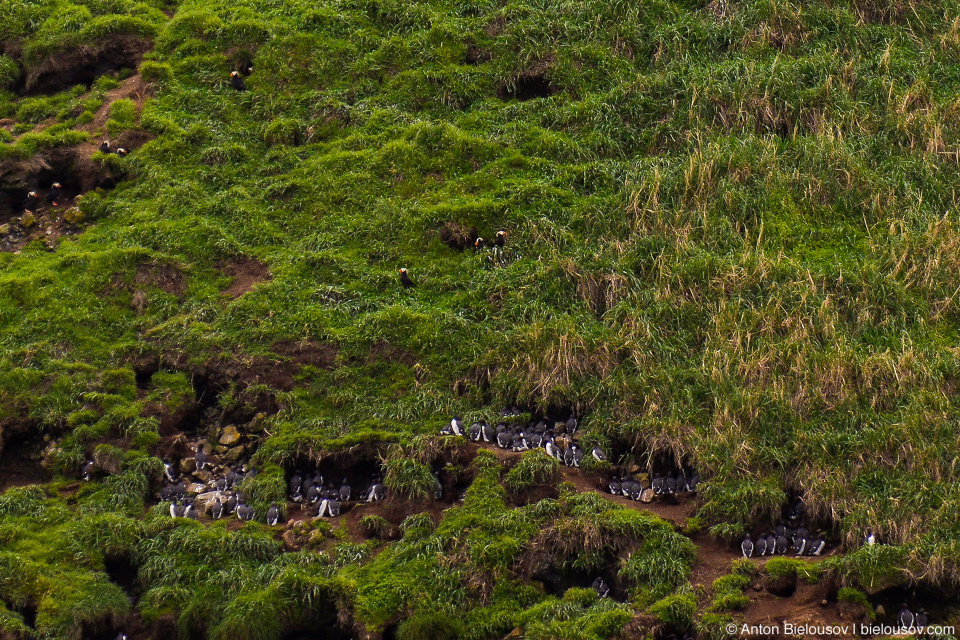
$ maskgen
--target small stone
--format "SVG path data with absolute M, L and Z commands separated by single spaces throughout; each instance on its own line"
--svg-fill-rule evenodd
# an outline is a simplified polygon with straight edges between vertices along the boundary
M 200 481 L 204 483 L 209 483 L 212 478 L 212 473 L 205 469 L 200 469 L 193 472 L 193 477 Z
M 194 502 L 196 507 L 202 512 L 206 514 L 211 508 L 217 497 L 220 497 L 222 502 L 225 502 L 227 498 L 220 491 L 206 491 L 208 492 L 198 494 L 196 497 Z
M 30 228 L 36 223 L 36 219 L 33 213 L 26 211 L 21 218 L 20 223 L 23 228 Z
M 241 436 L 236 427 L 232 425 L 229 425 L 224 428 L 221 436 L 219 440 L 220 444 L 228 447 L 240 442 Z
M 238 446 L 228 450 L 223 456 L 223 458 L 227 463 L 234 464 L 240 461 L 244 457 L 247 452 L 246 447 L 242 446 Z
M 195 463 L 194 459 L 190 458 L 185 458 L 180 461 L 180 469 L 181 473 L 188 474 L 193 472 L 195 468 Z
M 77 207 L 71 207 L 64 212 L 63 216 L 66 221 L 71 224 L 77 225 L 81 223 L 85 220 L 85 214 Z
M 4 225 L 0 225 L 0 235 L 9 235 L 10 231 L 10 225 L 8 224 L 2 224 Z
M 207 491 L 206 485 L 198 483 L 191 483 L 187 485 L 187 492 L 192 494 L 197 495 L 201 494 Z

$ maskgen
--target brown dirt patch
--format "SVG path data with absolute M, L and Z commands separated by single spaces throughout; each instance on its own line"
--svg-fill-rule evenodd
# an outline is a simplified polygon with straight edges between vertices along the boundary
M 186 288 L 186 278 L 184 273 L 175 265 L 153 261 L 140 265 L 134 277 L 134 285 L 139 287 L 146 286 L 154 287 L 179 298 L 184 295 Z
M 103 130 L 109 117 L 111 105 L 119 99 L 132 99 L 136 105 L 137 121 L 148 99 L 154 95 L 154 89 L 149 83 L 145 82 L 138 73 L 121 82 L 119 86 L 109 91 L 103 103 L 96 113 L 92 121 L 79 127 L 80 130 L 92 133 Z M 146 140 L 137 143 L 136 136 L 128 135 L 138 133 L 140 137 L 150 138 L 150 135 L 145 132 L 126 131 L 122 133 L 114 146 L 125 148 L 129 150 L 142 145 Z M 126 136 L 127 140 L 122 139 Z
M 217 263 L 217 268 L 223 273 L 233 279 L 230 285 L 221 292 L 228 298 L 235 299 L 247 293 L 260 283 L 271 280 L 272 276 L 267 265 L 253 258 L 247 257 L 240 257 Z
M 413 367 L 417 362 L 416 356 L 408 351 L 394 346 L 384 341 L 378 341 L 371 346 L 369 356 L 371 361 L 381 360 L 391 362 L 399 362 L 409 367 Z

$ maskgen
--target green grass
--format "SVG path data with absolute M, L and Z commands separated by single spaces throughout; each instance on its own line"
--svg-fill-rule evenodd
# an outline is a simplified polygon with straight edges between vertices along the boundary
M 89 226 L 49 251 L 41 241 L 0 256 L 0 424 L 27 424 L 49 440 L 48 468 L 70 477 L 97 451 L 114 471 L 68 499 L 9 491 L 0 509 L 33 533 L 0 538 L 0 547 L 65 589 L 39 623 L 50 637 L 70 637 L 79 621 L 122 616 L 130 608 L 107 586 L 98 602 L 86 598 L 105 584 L 99 564 L 72 568 L 53 552 L 62 522 L 140 517 L 156 482 L 161 419 L 192 401 L 194 375 L 213 369 L 228 378 L 220 409 L 262 416 L 261 476 L 248 487 L 260 513 L 283 493 L 281 466 L 372 448 L 385 455 L 385 481 L 398 496 L 429 500 L 439 450 L 418 448 L 452 415 L 494 421 L 501 406 L 518 404 L 576 411 L 585 437 L 609 444 L 612 462 L 655 454 L 690 462 L 703 477 L 696 518 L 718 537 L 731 540 L 777 519 L 788 496 L 798 491 L 834 541 L 853 552 L 829 564 L 842 583 L 872 593 L 897 584 L 955 585 L 960 582 L 956 342 L 960 335 L 957 77 L 957 2 L 709 3 L 500 2 L 288 1 L 0 2 L 0 41 L 17 44 L 0 57 L 0 116 L 14 119 L 0 146 L 3 170 L 91 139 L 84 130 L 129 69 L 47 95 L 17 94 L 27 77 L 78 48 L 136 36 L 154 44 L 139 70 L 156 92 L 139 116 L 126 99 L 108 107 L 105 134 L 140 128 L 155 137 L 127 158 L 96 158 L 130 178 L 113 189 L 85 194 L 80 206 Z M 327 557 L 287 553 L 255 523 L 235 533 L 147 516 L 132 546 L 144 595 L 136 607 L 148 620 L 172 614 L 184 636 L 244 637 L 258 608 L 281 621 L 255 637 L 279 637 L 298 624 L 317 624 L 330 607 L 372 629 L 403 619 L 408 635 L 440 616 L 461 614 L 474 637 L 501 637 L 520 625 L 530 637 L 614 634 L 624 616 L 661 602 L 664 615 L 680 614 L 695 552 L 689 540 L 662 523 L 560 490 L 560 498 L 509 510 L 505 491 L 556 481 L 556 469 L 529 453 L 506 474 L 488 456 L 478 457 L 466 501 L 432 524 L 413 519 L 395 544 L 341 542 Z M 517 577 L 546 541 L 565 543 L 549 563 L 585 571 L 616 564 L 633 604 L 586 603 L 548 596 Z M 511 235 L 503 254 L 453 250 L 439 236 L 447 223 Z M 240 298 L 227 298 L 223 263 L 253 257 L 268 266 L 271 277 Z M 220 544 L 240 546 L 223 571 L 242 586 L 223 592 L 203 555 Z M 133 385 L 132 364 L 148 356 L 165 356 L 149 391 Z M 552 84 L 553 94 L 524 101 L 508 97 L 536 73 Z M 229 89 L 228 71 L 252 61 L 247 93 Z M 326 351 L 306 365 L 288 355 L 291 343 Z M 179 277 L 182 293 L 150 278 L 158 264 Z M 20 615 L 8 607 L 0 610 L 2 629 L 19 634 Z M 888 544 L 857 550 L 868 525 Z M 9 596 L 38 599 L 36 588 L 18 581 Z M 407 266 L 417 288 L 399 287 L 398 268 Z M 587 532 L 597 536 L 578 550 L 569 542 Z M 314 605 L 290 604 L 309 593 Z

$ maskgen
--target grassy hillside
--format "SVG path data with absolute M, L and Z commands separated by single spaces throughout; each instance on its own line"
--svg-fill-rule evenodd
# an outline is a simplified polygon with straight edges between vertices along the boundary
M 694 515 L 721 541 L 773 523 L 797 495 L 840 553 L 821 570 L 860 589 L 960 587 L 960 478 L 958 437 L 960 242 L 960 4 L 885 0 L 692 2 L 403 2 L 388 0 L 26 2 L 0 1 L 0 116 L 7 118 L 0 149 L 0 229 L 8 238 L 0 259 L 0 444 L 45 447 L 46 488 L 12 489 L 0 499 L 0 564 L 30 569 L 0 578 L 0 635 L 75 638 L 111 630 L 134 612 L 148 624 L 169 619 L 183 637 L 277 638 L 337 619 L 342 628 L 414 638 L 448 620 L 445 637 L 607 637 L 663 624 L 713 633 L 691 578 L 692 543 L 662 520 L 563 488 L 538 504 L 504 499 L 499 463 L 482 455 L 464 466 L 475 479 L 462 506 L 428 519 L 415 499 L 399 542 L 357 542 L 336 526 L 313 551 L 286 552 L 269 529 L 253 523 L 237 531 L 170 520 L 155 503 L 161 453 L 177 433 L 209 434 L 224 424 L 256 424 L 248 454 L 273 480 L 308 460 L 375 450 L 436 432 L 453 415 L 496 422 L 501 407 L 580 416 L 585 440 L 601 442 L 612 460 L 601 474 L 687 465 L 703 477 Z M 615 565 L 625 587 L 623 602 L 595 601 L 590 592 L 545 593 L 522 567 L 548 528 L 564 539 L 595 533 L 597 554 L 554 558 L 546 564 L 585 571 Z M 29 189 L 46 190 L 58 179 L 71 202 L 25 223 L 20 205 Z M 124 557 L 137 575 L 137 602 L 103 583 L 110 556 Z M 96 451 L 106 476 L 76 491 L 69 484 Z M 509 233 L 505 251 L 472 250 L 476 234 L 490 241 L 499 229 Z M 246 92 L 231 89 L 229 71 L 250 65 Z M 103 138 L 132 149 L 126 158 L 95 151 Z M 868 526 L 885 545 L 859 549 Z M 400 287 L 399 268 L 407 268 L 416 288 Z M 263 483 L 258 500 L 284 493 Z M 663 579 L 656 562 L 676 564 Z

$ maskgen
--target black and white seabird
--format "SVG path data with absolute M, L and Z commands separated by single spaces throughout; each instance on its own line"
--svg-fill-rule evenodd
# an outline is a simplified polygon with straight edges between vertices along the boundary
M 462 422 L 459 417 L 455 417 L 451 420 L 450 425 L 451 433 L 456 436 L 464 436 L 465 432 L 464 426 Z
M 505 244 L 508 233 L 502 230 L 497 232 L 495 238 L 494 242 L 495 246 L 499 248 L 504 248 Z
M 484 420 L 481 423 L 481 433 L 483 441 L 487 443 L 493 443 L 496 439 L 496 435 L 493 428 L 488 424 Z
M 601 577 L 598 576 L 593 582 L 591 586 L 597 593 L 600 598 L 606 598 L 609 596 L 610 588 Z
M 566 431 L 568 435 L 574 435 L 578 427 L 578 422 L 576 416 L 570 416 L 565 423 Z
M 442 499 L 443 493 L 443 486 L 438 477 L 434 476 L 435 481 L 434 488 L 434 498 L 438 501 Z
M 299 473 L 294 473 L 289 482 L 288 488 L 291 499 L 297 502 L 301 501 L 303 497 L 301 489 L 302 490 L 303 479 Z
M 203 469 L 206 467 L 208 459 L 207 454 L 203 451 L 202 447 L 198 445 L 195 454 L 195 465 L 197 470 Z
M 512 447 L 513 436 L 509 429 L 504 429 L 496 434 L 497 445 L 501 448 L 505 449 Z
M 897 621 L 902 629 L 907 629 L 913 626 L 914 622 L 914 614 L 909 609 L 905 603 L 903 603 L 897 617 Z
M 338 492 L 338 498 L 340 502 L 349 502 L 351 495 L 351 488 L 347 481 L 345 476 Z
M 747 558 L 752 557 L 754 550 L 754 544 L 751 538 L 749 533 L 747 533 L 745 538 L 741 544 L 741 548 L 743 555 Z
M 399 278 L 400 282 L 404 288 L 411 288 L 415 286 L 413 280 L 409 277 L 407 268 L 401 268 L 399 271 Z
M 868 527 L 867 530 L 867 534 L 865 540 L 865 545 L 873 545 L 876 543 L 876 539 L 872 529 Z
M 591 453 L 596 460 L 600 462 L 606 462 L 607 458 L 605 454 L 599 446 L 600 445 L 594 445 L 593 449 Z
M 665 490 L 665 485 L 663 477 L 658 473 L 654 475 L 652 482 L 652 488 L 656 496 L 663 495 Z
M 236 495 L 230 495 L 227 500 L 225 506 L 225 510 L 227 514 L 234 514 L 238 507 L 239 501 Z
M 103 140 L 99 146 L 97 150 L 101 153 L 107 154 L 111 153 L 111 148 L 110 144 L 108 140 Z
M 476 422 L 469 428 L 468 433 L 469 439 L 473 442 L 480 442 L 482 438 L 482 428 L 479 422 Z
M 808 542 L 805 537 L 796 537 L 792 545 L 791 549 L 796 556 L 802 556 L 806 553 L 807 549 Z
M 306 502 L 310 504 L 316 504 L 320 500 L 321 496 L 321 487 L 315 484 L 311 484 L 306 488 L 305 498 Z
M 568 467 L 572 467 L 574 462 L 573 444 L 564 451 L 562 462 Z
M 812 540 L 808 543 L 806 553 L 807 551 L 807 555 L 816 556 L 820 556 L 826 545 L 826 541 L 821 538 Z
M 475 241 L 474 246 L 475 250 L 480 251 L 484 249 L 486 245 L 486 241 L 482 237 L 478 237 Z
M 338 517 L 340 514 L 340 502 L 336 498 L 332 498 L 328 500 L 327 506 L 327 510 L 331 518 L 332 517 Z
M 756 542 L 755 546 L 755 550 L 758 556 L 762 557 L 766 555 L 767 549 L 767 544 L 765 535 L 761 535 Z
M 174 470 L 172 465 L 169 461 L 165 460 L 163 461 L 164 469 L 164 474 L 169 482 L 176 482 Z
M 225 491 L 227 487 L 226 477 L 221 477 L 216 479 L 214 484 L 216 489 L 221 492 Z
M 183 511 L 183 517 L 194 520 L 199 520 L 198 513 L 192 501 L 189 501 Z
M 366 502 L 372 502 L 384 499 L 386 487 L 378 480 L 375 480 L 371 485 L 367 493 Z
M 127 640 L 127 635 L 121 632 L 118 635 L 115 639 L 116 640 Z
M 214 519 L 219 519 L 223 517 L 224 507 L 220 497 L 216 497 L 211 509 L 211 514 Z
M 772 533 L 768 532 L 766 539 L 766 551 L 768 556 L 776 555 L 777 540 L 776 536 Z
M 616 479 L 612 479 L 608 484 L 608 488 L 610 493 L 614 495 L 619 495 L 621 492 L 621 485 L 620 481 Z
M 52 206 L 57 206 L 62 192 L 62 185 L 58 182 L 54 182 L 46 195 L 46 199 L 48 203 Z
M 36 191 L 30 191 L 27 195 L 23 203 L 22 207 L 24 210 L 32 213 L 35 209 L 39 201 L 39 197 Z
M 179 504 L 177 500 L 172 500 L 171 504 L 169 509 L 171 517 L 176 518 L 184 516 L 184 510 L 183 506 Z
M 95 464 L 93 460 L 88 460 L 81 466 L 81 476 L 84 481 L 90 481 L 93 473 L 95 469 Z
M 240 74 L 236 71 L 232 71 L 230 75 L 230 81 L 233 88 L 238 91 L 245 91 L 247 88 L 243 79 Z
M 268 526 L 273 526 L 277 525 L 279 518 L 280 513 L 278 506 L 273 502 L 267 512 L 266 518 L 266 522 Z
M 127 149 L 122 147 L 118 147 L 115 152 L 117 156 L 121 157 L 125 157 L 128 153 Z
M 925 628 L 929 622 L 928 616 L 924 608 L 922 608 L 915 614 L 914 621 L 914 626 L 921 629 Z
M 784 555 L 787 551 L 789 546 L 789 542 L 786 536 L 777 536 L 775 540 L 775 551 L 777 554 Z
M 545 450 L 548 455 L 561 461 L 563 460 L 563 453 L 560 449 L 555 443 L 552 436 L 547 438 L 544 446 Z
M 252 507 L 245 504 L 238 504 L 236 511 L 239 519 L 243 521 L 248 522 L 252 520 L 255 516 L 255 511 Z

